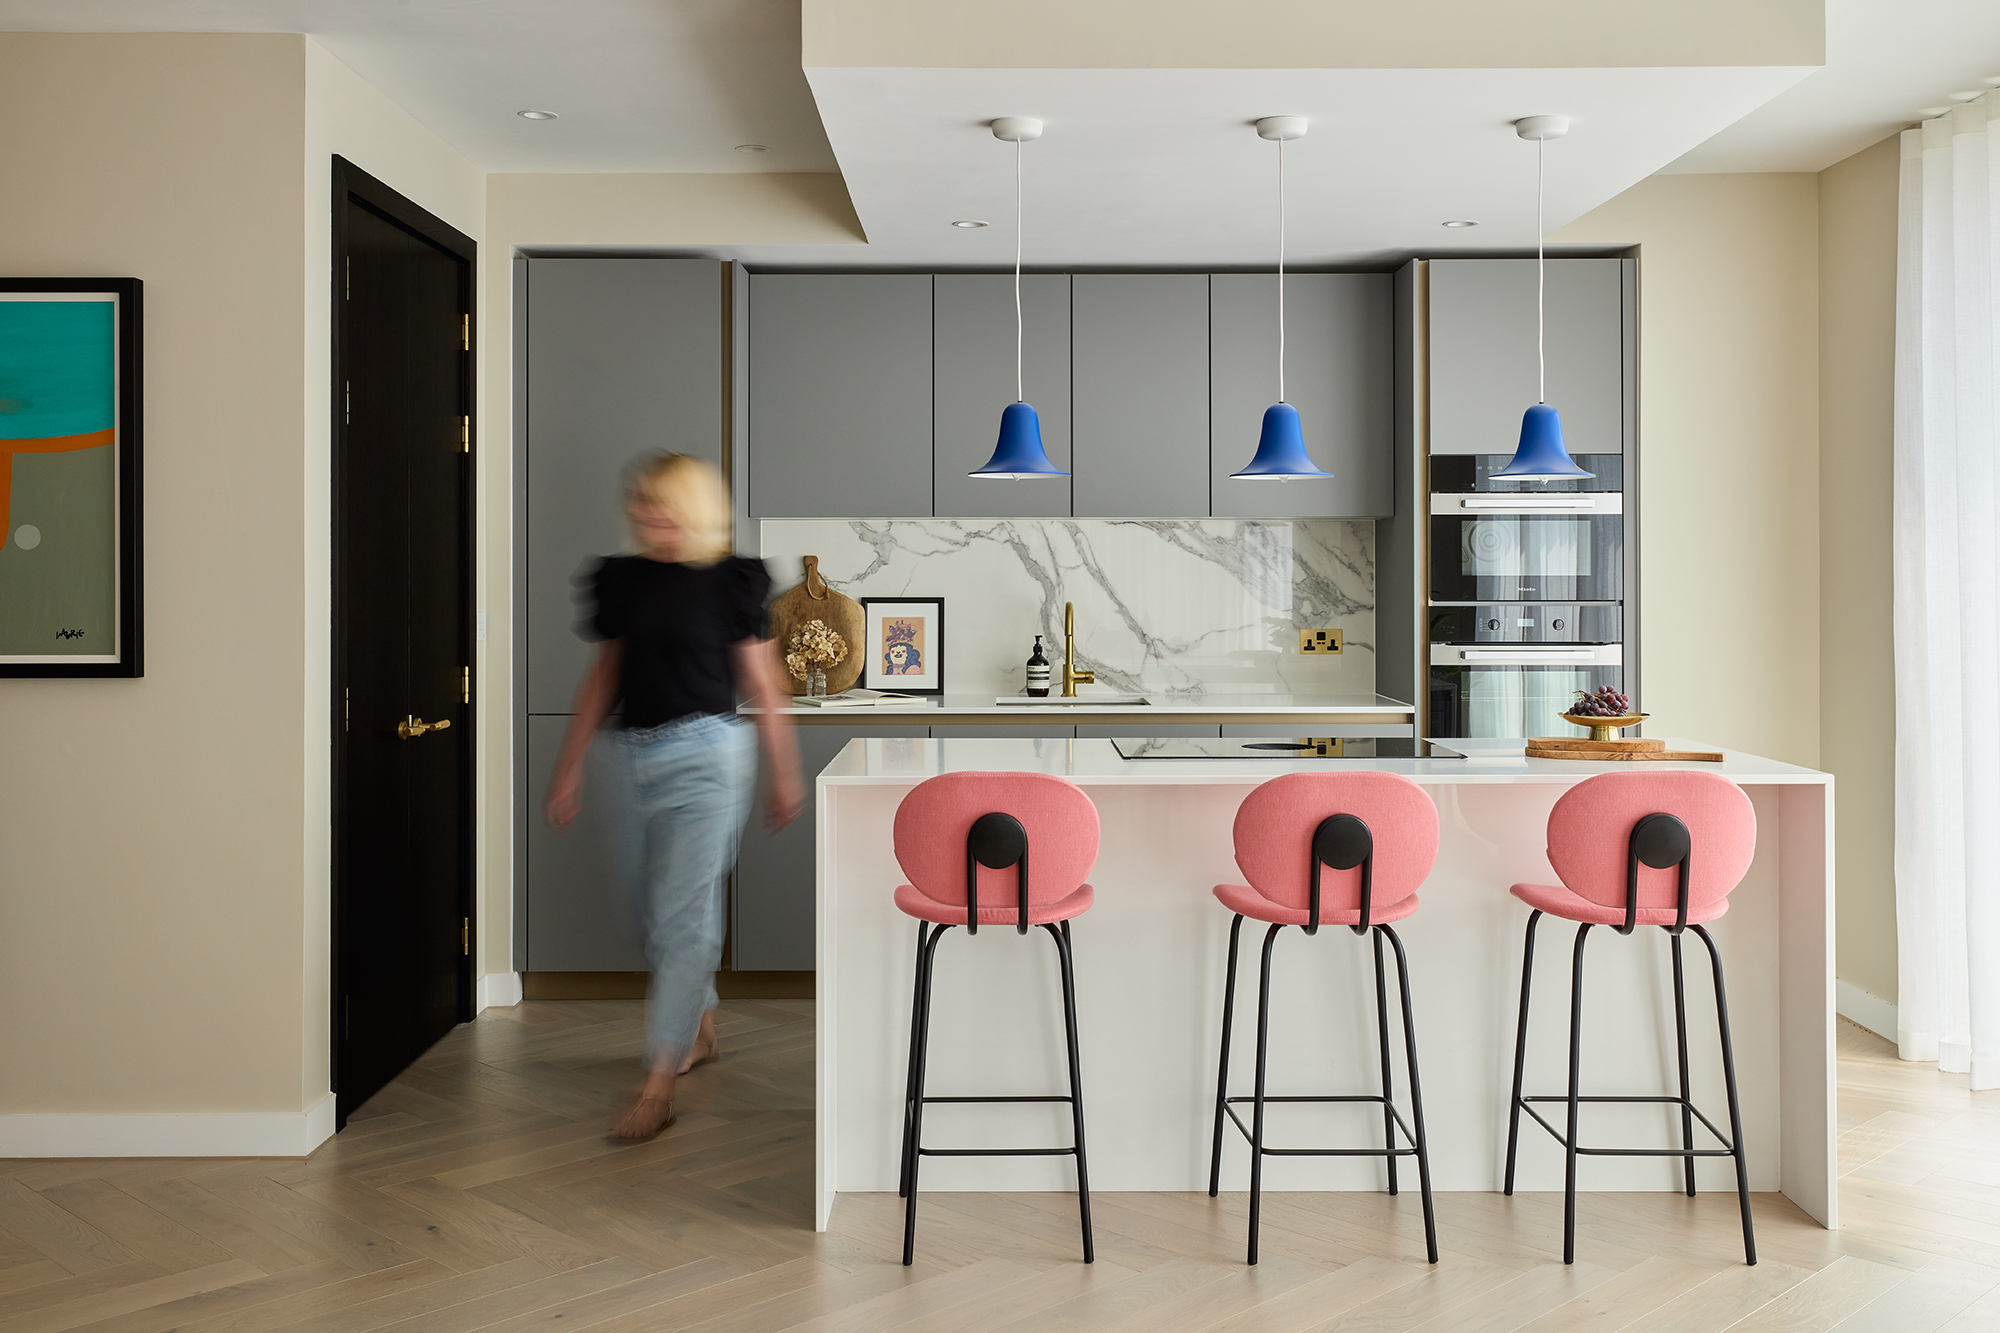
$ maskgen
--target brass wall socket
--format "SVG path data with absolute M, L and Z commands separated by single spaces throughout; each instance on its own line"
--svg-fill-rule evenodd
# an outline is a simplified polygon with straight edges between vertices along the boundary
M 1301 654 L 1326 655 L 1337 655 L 1343 652 L 1343 632 L 1338 629 L 1301 629 L 1300 634 L 1300 650 Z

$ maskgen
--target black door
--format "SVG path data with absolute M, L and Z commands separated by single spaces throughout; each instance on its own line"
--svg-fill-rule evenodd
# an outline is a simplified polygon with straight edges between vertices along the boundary
M 335 622 L 334 1075 L 338 1123 L 456 1024 L 472 1017 L 471 915 L 471 538 L 470 325 L 473 243 L 350 165 L 335 159 Z

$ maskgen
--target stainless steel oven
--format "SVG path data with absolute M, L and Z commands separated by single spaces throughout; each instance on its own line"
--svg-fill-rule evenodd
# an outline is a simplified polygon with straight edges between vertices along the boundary
M 1430 537 L 1431 598 L 1432 603 L 1483 603 L 1520 601 L 1619 602 L 1624 594 L 1624 531 L 1621 495 L 1600 493 L 1502 494 L 1433 494 Z
M 1439 737 L 1484 738 L 1588 734 L 1559 720 L 1576 698 L 1576 691 L 1592 692 L 1606 685 L 1623 690 L 1623 648 L 1621 644 L 1496 643 L 1486 644 L 1431 644 L 1429 733 Z

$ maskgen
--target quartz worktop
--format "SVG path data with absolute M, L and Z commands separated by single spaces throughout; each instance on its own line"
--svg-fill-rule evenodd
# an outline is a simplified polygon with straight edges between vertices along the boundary
M 1148 725 L 1227 723 L 1303 723 L 1412 725 L 1413 705 L 1373 693 L 1206 693 L 1198 697 L 1166 693 L 1148 694 L 1144 704 L 1090 702 L 1093 691 L 1086 687 L 1073 704 L 1030 704 L 988 694 L 949 694 L 925 699 L 919 704 L 884 707 L 824 707 L 794 704 L 778 710 L 803 723 L 894 725 L 907 718 L 905 725 L 974 724 L 1130 724 L 1132 735 L 1147 734 Z M 745 705 L 738 713 L 748 716 L 760 711 Z

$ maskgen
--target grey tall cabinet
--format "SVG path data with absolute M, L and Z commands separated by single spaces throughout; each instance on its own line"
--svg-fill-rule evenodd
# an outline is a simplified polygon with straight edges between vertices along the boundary
M 670 449 L 720 461 L 723 424 L 722 266 L 713 261 L 651 258 L 538 258 L 517 262 L 516 337 L 524 393 L 517 394 L 516 575 L 520 585 L 516 754 L 523 760 L 517 798 L 516 967 L 536 971 L 632 970 L 645 966 L 604 856 L 600 791 L 587 786 L 585 819 L 562 835 L 547 829 L 540 801 L 591 649 L 576 633 L 578 583 L 601 557 L 624 549 L 627 541 L 618 498 L 620 474 L 636 455 Z

